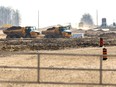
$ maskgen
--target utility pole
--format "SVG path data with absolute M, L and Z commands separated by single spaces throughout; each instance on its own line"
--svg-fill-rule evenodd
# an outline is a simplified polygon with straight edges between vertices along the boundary
M 96 10 L 96 24 L 98 28 L 98 10 Z
M 38 11 L 38 30 L 39 28 L 39 9 Z

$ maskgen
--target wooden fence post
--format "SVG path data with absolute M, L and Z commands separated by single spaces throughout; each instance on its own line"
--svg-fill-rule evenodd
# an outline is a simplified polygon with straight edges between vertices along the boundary
M 102 56 L 100 56 L 100 85 L 102 85 Z
M 38 65 L 36 66 L 38 66 L 37 71 L 37 82 L 40 83 L 40 54 L 39 51 L 37 55 L 38 55 L 37 61 Z

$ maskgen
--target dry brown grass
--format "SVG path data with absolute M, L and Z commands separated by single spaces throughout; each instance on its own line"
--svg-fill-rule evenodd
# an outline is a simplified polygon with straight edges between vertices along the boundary
M 99 67 L 99 57 L 90 57 L 82 56 L 81 58 L 78 56 L 60 56 L 52 55 L 54 56 L 48 55 L 41 55 L 41 62 L 40 66 L 43 67 L 53 67 L 76 68 L 93 68 L 98 69 Z M 41 70 L 40 75 L 40 79 L 43 83 L 43 81 L 60 82 L 71 82 L 69 83 L 76 82 L 95 83 L 99 83 L 99 72 L 93 71 L 75 71 L 57 70 L 59 71 L 53 70 Z M 32 70 L 28 69 L 7 69 L 1 68 L 0 71 L 0 80 L 11 81 L 32 81 L 36 82 L 37 80 L 37 70 L 35 69 Z M 0 61 L 0 66 L 17 66 L 26 67 L 24 66 L 33 67 L 37 67 L 37 56 L 35 55 L 10 55 L 6 53 L 5 55 L 3 54 L 1 54 Z M 107 86 L 103 86 L 85 85 L 67 85 L 43 84 L 30 84 L 24 83 L 26 84 L 10 83 L 2 83 L 1 82 L 0 87 L 105 87 Z M 101 54 L 102 50 L 102 48 L 81 48 L 79 49 L 60 50 L 56 51 L 41 51 L 39 52 L 58 53 L 65 53 L 90 54 Z M 104 72 L 103 77 L 103 83 L 116 83 L 116 72 Z M 103 67 L 104 69 L 108 68 L 109 69 L 116 69 L 116 65 L 115 58 L 112 58 L 108 57 L 110 58 L 106 61 L 103 61 Z M 110 54 L 115 54 L 116 52 L 116 46 L 112 47 L 107 47 L 109 55 Z M 110 87 L 112 86 L 108 86 L 106 87 Z

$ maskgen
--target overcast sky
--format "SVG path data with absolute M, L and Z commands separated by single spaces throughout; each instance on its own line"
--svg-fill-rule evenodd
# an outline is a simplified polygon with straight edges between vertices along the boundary
M 96 10 L 98 10 L 98 21 L 100 25 L 101 23 L 101 18 L 106 17 L 107 19 L 107 23 L 110 24 L 114 21 L 116 21 L 116 13 L 115 9 L 116 1 L 114 0 L 0 0 L 0 6 L 4 6 L 13 8 L 14 9 L 18 9 L 20 11 L 21 17 L 21 25 L 24 26 L 30 25 L 38 27 L 38 10 L 39 12 L 39 27 L 44 27 L 52 25 L 60 24 L 71 23 L 74 25 L 78 24 L 81 18 L 84 13 L 90 13 L 93 19 L 95 24 L 96 24 Z

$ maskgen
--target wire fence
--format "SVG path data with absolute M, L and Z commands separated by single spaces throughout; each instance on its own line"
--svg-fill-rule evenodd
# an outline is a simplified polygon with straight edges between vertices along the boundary
M 25 66 L 27 67 L 19 66 L 4 66 L 0 65 L 0 68 L 16 69 L 18 68 L 19 69 L 29 69 L 31 70 L 36 69 L 37 71 L 37 81 L 13 81 L 9 80 L 11 81 L 5 80 L 7 81 L 3 80 L 0 80 L 0 82 L 7 83 L 5 82 L 12 83 L 32 83 L 47 84 L 65 84 L 69 85 L 68 84 L 74 85 L 78 84 L 76 85 L 116 85 L 116 84 L 115 80 L 114 83 L 110 83 L 106 82 L 105 84 L 103 77 L 104 72 L 110 72 L 114 71 L 112 72 L 116 71 L 116 69 L 108 69 L 103 68 L 103 63 L 104 65 L 103 61 L 106 62 L 103 60 L 103 56 L 105 55 L 93 54 L 76 54 L 60 53 L 47 53 L 33 52 L 35 53 L 31 52 L 20 53 L 18 52 L 14 52 L 9 54 L 22 55 L 20 54 L 27 55 L 37 55 L 37 67 L 31 67 Z M 82 56 L 85 56 L 85 58 L 89 58 L 90 57 L 95 58 L 93 57 L 98 57 L 99 61 L 99 68 L 89 68 L 71 67 L 72 68 L 68 67 L 45 67 L 41 66 L 41 55 L 47 56 L 48 55 L 52 56 L 53 55 L 60 56 L 56 58 L 59 58 L 61 56 L 72 56 L 72 58 L 77 58 L 78 55 L 78 58 L 82 58 Z M 60 82 L 56 81 L 57 82 L 53 81 L 48 81 L 44 80 L 46 81 L 42 80 L 44 81 L 41 80 L 42 74 L 41 76 L 42 71 L 43 70 L 47 71 L 48 70 L 57 71 L 61 70 L 59 71 L 65 70 L 66 72 L 73 71 L 81 71 L 85 72 L 86 71 L 90 71 L 88 72 L 94 71 L 99 73 L 98 77 L 99 79 L 99 81 L 95 83 L 96 82 L 66 82 L 58 81 Z M 115 60 L 116 56 L 116 55 L 112 55 L 114 54 L 110 55 L 107 55 L 108 59 L 105 61 L 109 61 L 109 57 L 112 58 L 114 58 Z M 62 57 L 65 58 L 67 57 Z M 49 77 L 52 78 L 54 77 Z

